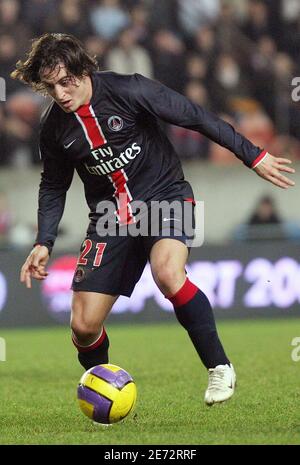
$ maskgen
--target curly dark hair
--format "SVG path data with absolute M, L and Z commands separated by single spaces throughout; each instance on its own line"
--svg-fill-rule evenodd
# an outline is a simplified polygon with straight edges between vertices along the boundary
M 78 78 L 89 75 L 98 69 L 98 64 L 95 57 L 89 56 L 80 40 L 73 36 L 68 34 L 56 33 L 44 33 L 40 38 L 33 39 L 31 49 L 25 61 L 19 60 L 16 64 L 16 68 L 11 74 L 11 78 L 19 80 L 28 84 L 36 91 L 44 93 L 46 89 L 41 81 L 41 75 L 46 68 L 49 76 L 59 64 L 63 63 L 70 74 Z

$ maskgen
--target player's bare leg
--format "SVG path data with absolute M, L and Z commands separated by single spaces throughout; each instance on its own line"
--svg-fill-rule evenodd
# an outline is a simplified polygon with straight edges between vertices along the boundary
M 118 297 L 100 293 L 79 291 L 74 291 L 73 294 L 71 314 L 71 318 L 72 340 L 78 351 L 78 358 L 81 364 L 87 369 L 98 364 L 104 363 L 108 363 L 108 353 L 109 341 L 104 326 L 104 322 L 113 305 Z
M 183 285 L 186 279 L 185 267 L 188 256 L 188 250 L 184 243 L 177 240 L 166 238 L 167 239 L 162 239 L 155 243 L 150 252 L 150 261 L 152 274 L 155 282 L 161 291 L 165 296 L 174 295 Z
M 161 291 L 172 303 L 178 320 L 187 331 L 203 363 L 208 370 L 209 376 L 209 383 L 205 395 L 205 404 L 210 405 L 225 401 L 233 395 L 236 379 L 234 369 L 226 355 L 219 339 L 211 306 L 205 294 L 186 277 L 185 268 L 188 255 L 188 248 L 180 241 L 166 238 L 158 241 L 152 248 L 150 255 L 151 270 L 155 281 Z

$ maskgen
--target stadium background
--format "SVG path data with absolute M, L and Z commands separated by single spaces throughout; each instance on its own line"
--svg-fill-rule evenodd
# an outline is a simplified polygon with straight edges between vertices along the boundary
M 299 103 L 292 99 L 293 90 L 297 101 L 298 93 L 291 81 L 299 76 L 300 28 L 300 2 L 296 0 L 24 0 L 0 0 L 0 367 L 2 381 L 0 385 L 0 444 L 299 444 L 299 376 L 300 348 L 299 305 L 300 301 L 299 216 L 300 156 Z M 138 401 L 134 415 L 110 429 L 99 428 L 82 415 L 76 404 L 76 384 L 83 372 L 71 343 L 68 323 L 70 300 L 69 286 L 79 246 L 86 230 L 88 219 L 82 186 L 76 176 L 68 194 L 65 212 L 49 267 L 50 275 L 43 285 L 34 282 L 32 291 L 19 284 L 19 269 L 31 248 L 36 232 L 37 194 L 41 168 L 37 147 L 39 115 L 48 102 L 8 77 L 15 63 L 29 49 L 30 39 L 46 31 L 69 32 L 81 38 L 92 54 L 96 54 L 101 68 L 127 73 L 136 71 L 159 80 L 224 117 L 255 143 L 275 154 L 289 157 L 294 161 L 296 187 L 284 191 L 262 180 L 244 166 L 230 153 L 195 133 L 179 128 L 165 127 L 183 162 L 185 175 L 192 182 L 196 199 L 205 203 L 205 241 L 203 246 L 192 250 L 189 271 L 192 279 L 209 294 L 218 322 L 218 331 L 238 374 L 238 388 L 231 402 L 208 410 L 203 404 L 203 393 L 207 385 L 207 375 L 186 335 L 152 281 L 148 268 L 131 299 L 120 299 L 107 325 L 111 343 L 110 361 L 126 369 L 133 375 L 138 387 Z M 269 195 L 269 206 L 262 205 L 261 198 Z M 3 98 L 3 81 L 6 85 L 6 99 Z
M 274 154 L 289 157 L 299 166 L 300 156 L 300 106 L 292 98 L 292 80 L 299 75 L 300 31 L 300 3 L 292 0 L 163 0 L 89 0 L 0 0 L 0 75 L 6 84 L 6 101 L 0 101 L 0 321 L 2 326 L 37 325 L 65 322 L 70 302 L 69 286 L 77 252 L 87 226 L 87 211 L 80 182 L 76 176 L 70 190 L 54 253 L 50 263 L 50 274 L 46 287 L 35 284 L 32 292 L 25 290 L 18 282 L 19 268 L 31 247 L 36 231 L 37 192 L 41 168 L 37 145 L 39 116 L 48 101 L 8 77 L 16 61 L 27 52 L 31 39 L 47 31 L 71 33 L 82 39 L 91 54 L 97 55 L 100 67 L 124 73 L 138 72 L 160 81 L 225 118 L 256 144 Z M 192 249 L 191 260 L 194 280 L 210 295 L 217 317 L 296 315 L 300 300 L 300 269 L 299 256 L 300 234 L 299 196 L 300 170 L 295 175 L 296 187 L 285 192 L 263 181 L 248 170 L 229 152 L 213 143 L 200 134 L 177 127 L 165 126 L 166 130 L 183 162 L 185 175 L 191 182 L 197 199 L 205 203 L 205 239 L 203 247 Z M 117 305 L 112 320 L 142 320 L 171 318 L 169 308 L 154 287 L 147 269 L 142 282 L 138 285 L 134 297 Z M 256 225 L 251 217 L 265 194 L 272 198 L 276 222 Z M 140 291 L 146 287 L 148 298 Z

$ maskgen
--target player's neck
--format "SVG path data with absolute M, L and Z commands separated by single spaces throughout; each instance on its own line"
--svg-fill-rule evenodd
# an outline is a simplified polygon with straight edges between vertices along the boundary
M 87 104 L 91 101 L 93 90 L 92 85 L 92 81 L 90 76 L 86 76 L 84 79 L 84 89 L 82 105 L 86 105 Z

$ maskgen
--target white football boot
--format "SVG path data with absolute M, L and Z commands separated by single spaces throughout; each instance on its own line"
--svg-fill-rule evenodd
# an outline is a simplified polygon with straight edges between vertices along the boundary
M 216 403 L 220 403 L 225 401 L 232 397 L 234 393 L 236 382 L 236 375 L 232 364 L 228 365 L 219 365 L 214 368 L 209 369 L 208 372 L 209 378 L 208 383 L 208 387 L 205 393 L 204 402 L 205 400 L 206 405 L 211 406 Z

